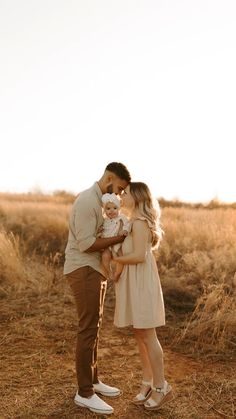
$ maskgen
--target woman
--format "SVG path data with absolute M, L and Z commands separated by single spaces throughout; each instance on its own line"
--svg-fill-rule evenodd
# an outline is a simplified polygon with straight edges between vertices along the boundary
M 143 404 L 147 410 L 157 410 L 171 398 L 172 389 L 165 379 L 164 372 L 163 351 L 156 334 L 156 327 L 165 325 L 165 315 L 162 291 L 155 259 L 152 250 L 159 245 L 162 232 L 159 222 L 159 212 L 155 205 L 148 186 L 141 182 L 131 182 L 124 191 L 122 197 L 123 207 L 129 214 L 132 225 L 131 233 L 126 238 L 122 246 L 123 255 L 114 258 L 115 262 L 125 266 L 119 280 L 116 284 L 116 302 L 114 324 L 119 327 L 133 326 L 134 333 L 138 346 L 142 368 L 143 377 L 139 393 L 132 401 L 136 404 Z

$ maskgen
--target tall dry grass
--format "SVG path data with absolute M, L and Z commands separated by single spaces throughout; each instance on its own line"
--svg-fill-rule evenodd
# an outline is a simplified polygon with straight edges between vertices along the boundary
M 26 194 L 0 194 L 0 297 L 9 296 L 14 296 L 14 292 L 19 294 L 20 291 L 27 289 L 27 296 L 39 295 L 53 288 L 62 276 L 61 268 L 64 261 L 64 252 L 68 231 L 68 216 L 70 205 L 67 201 L 70 197 L 65 196 L 46 196 Z
M 54 258 L 56 254 L 59 261 L 60 258 L 63 263 L 63 258 L 66 240 L 68 232 L 68 224 L 67 219 L 68 217 L 69 205 L 64 203 L 58 203 L 56 198 L 54 202 L 43 201 L 41 202 L 6 200 L 0 201 L 0 221 L 6 232 L 9 232 L 19 239 L 19 243 L 22 254 L 30 256 L 35 255 Z
M 25 282 L 25 275 L 24 262 L 20 254 L 19 245 L 19 240 L 11 233 L 8 234 L 4 231 L 0 231 L 0 297 L 8 294 L 11 289 L 19 290 L 23 286 Z M 7 283 L 7 287 L 4 285 Z
M 236 209 L 227 207 L 209 209 L 199 208 L 165 207 L 162 211 L 162 221 L 165 234 L 156 256 L 165 298 L 168 322 L 173 332 L 173 342 L 177 344 L 190 343 L 188 347 L 199 352 L 206 351 L 217 353 L 228 351 L 234 351 L 236 346 L 235 290 L 236 282 Z M 29 292 L 39 294 L 45 290 L 50 291 L 62 275 L 62 268 L 68 231 L 68 216 L 72 199 L 68 202 L 61 196 L 48 197 L 22 196 L 0 194 L 0 258 L 2 298 L 7 295 L 7 291 L 14 283 L 26 286 Z
M 163 212 L 163 227 L 165 231 L 165 237 L 157 255 L 158 263 L 162 275 L 165 279 L 165 292 L 166 298 L 172 308 L 191 313 L 185 317 L 183 331 L 176 333 L 175 343 L 180 342 L 191 342 L 191 350 L 223 352 L 227 350 L 235 351 L 236 347 L 236 236 L 236 211 L 231 208 L 206 210 L 207 209 L 166 208 Z

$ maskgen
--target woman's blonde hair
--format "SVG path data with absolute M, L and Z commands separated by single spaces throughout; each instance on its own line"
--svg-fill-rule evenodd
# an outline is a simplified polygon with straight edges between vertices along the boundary
M 160 224 L 160 209 L 157 199 L 155 203 L 148 187 L 145 183 L 141 182 L 130 182 L 130 192 L 134 200 L 135 205 L 135 209 L 138 209 L 140 215 L 146 219 L 151 230 L 152 236 L 152 247 L 157 247 L 159 244 L 162 237 L 163 231 Z

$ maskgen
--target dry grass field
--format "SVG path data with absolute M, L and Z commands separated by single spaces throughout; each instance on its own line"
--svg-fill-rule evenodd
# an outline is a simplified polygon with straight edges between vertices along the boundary
M 99 357 L 101 378 L 109 383 L 120 387 L 124 394 L 116 400 L 108 400 L 116 412 L 110 417 L 131 419 L 155 418 L 188 419 L 235 418 L 236 414 L 236 299 L 236 206 L 189 207 L 182 205 L 162 205 L 162 222 L 165 235 L 156 256 L 166 305 L 167 325 L 157 330 L 164 350 L 166 375 L 174 390 L 174 399 L 157 413 L 149 413 L 131 404 L 130 400 L 137 391 L 141 373 L 136 346 L 130 328 L 117 329 L 113 326 L 114 292 L 111 282 L 107 291 L 104 319 L 100 337 L 100 348 Z M 61 419 L 94 418 L 99 416 L 75 406 L 73 400 L 76 384 L 74 365 L 74 353 L 76 333 L 76 315 L 74 303 L 68 286 L 62 274 L 65 246 L 67 238 L 67 220 L 73 197 L 65 193 L 58 193 L 53 196 L 0 194 L 0 391 L 0 419 L 27 419 L 50 418 Z

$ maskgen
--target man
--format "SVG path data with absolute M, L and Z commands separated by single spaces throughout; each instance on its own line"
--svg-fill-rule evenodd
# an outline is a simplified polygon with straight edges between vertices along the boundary
M 69 232 L 68 241 L 65 252 L 65 258 L 64 273 L 68 279 L 74 296 L 79 320 L 76 350 L 76 367 L 78 387 L 74 400 L 77 405 L 87 408 L 93 412 L 103 414 L 113 414 L 113 408 L 99 397 L 96 393 L 106 396 L 115 397 L 120 395 L 120 390 L 102 383 L 98 378 L 97 363 L 97 354 L 99 331 L 101 325 L 106 287 L 106 279 L 103 275 L 101 264 L 101 251 L 110 246 L 122 242 L 126 236 L 122 235 L 106 238 L 96 238 L 103 221 L 101 197 L 105 193 L 113 193 L 120 195 L 131 180 L 129 172 L 122 163 L 113 162 L 108 164 L 102 177 L 90 188 L 80 193 L 72 207 L 69 222 Z

